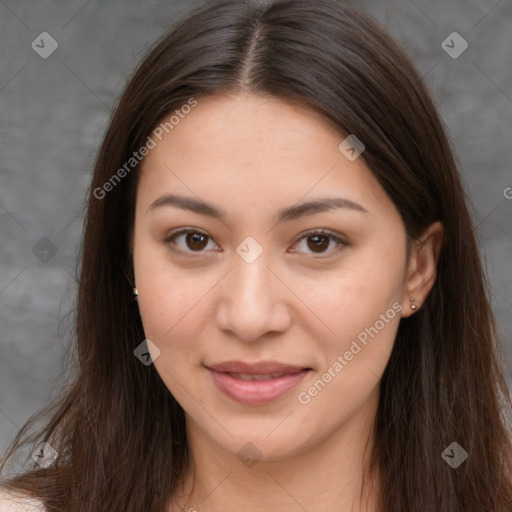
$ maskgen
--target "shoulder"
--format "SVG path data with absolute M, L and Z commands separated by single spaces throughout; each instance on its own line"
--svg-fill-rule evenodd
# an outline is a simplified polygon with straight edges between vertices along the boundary
M 30 497 L 27 495 L 20 492 L 10 491 L 0 486 L 0 512 L 45 512 L 46 510 L 43 504 L 40 500 Z

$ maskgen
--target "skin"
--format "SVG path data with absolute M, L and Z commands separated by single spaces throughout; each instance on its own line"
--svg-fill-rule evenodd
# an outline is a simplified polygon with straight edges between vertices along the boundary
M 345 137 L 315 111 L 279 99 L 246 94 L 199 97 L 197 106 L 152 149 L 143 162 L 137 193 L 133 255 L 138 302 L 145 333 L 161 352 L 153 364 L 166 385 L 185 411 L 192 466 L 180 496 L 170 506 L 170 510 L 218 511 L 223 510 L 266 511 L 374 511 L 378 490 L 378 477 L 371 491 L 362 485 L 362 475 L 372 444 L 372 426 L 378 402 L 380 380 L 391 352 L 400 319 L 413 314 L 410 297 L 419 309 L 434 283 L 442 233 L 442 225 L 433 223 L 414 246 L 407 262 L 405 229 L 399 213 L 361 157 L 350 162 L 337 147 Z M 272 360 L 313 369 L 294 390 L 270 405 L 250 406 L 233 402 L 218 390 L 204 365 L 236 359 L 252 362 Z M 403 307 L 307 405 L 298 402 L 298 393 L 311 387 L 365 329 L 373 325 L 395 303 Z M 346 198 L 362 206 L 367 212 L 341 208 L 276 223 L 277 210 L 325 196 Z M 147 211 L 155 199 L 170 193 L 196 198 L 227 211 L 223 221 L 169 205 Z M 252 263 L 246 262 L 235 250 L 250 235 L 264 250 Z M 316 252 L 309 231 L 327 228 L 346 243 L 341 246 L 328 237 Z M 236 455 L 248 441 L 258 448 L 257 462 L 249 468 Z M 166 243 L 166 236 L 177 228 L 190 228 L 208 236 L 194 243 L 186 234 Z

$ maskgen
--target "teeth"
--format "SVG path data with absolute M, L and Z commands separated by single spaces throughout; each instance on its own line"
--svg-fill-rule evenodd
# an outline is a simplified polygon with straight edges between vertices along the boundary
M 247 381 L 251 380 L 255 380 L 252 375 L 246 374 L 232 374 L 235 378 L 239 378 L 241 380 Z
M 261 375 L 241 374 L 233 373 L 229 373 L 229 375 L 235 378 L 246 381 L 250 381 L 254 380 L 259 381 L 263 381 L 272 379 L 280 377 L 284 375 L 283 373 L 259 374 Z

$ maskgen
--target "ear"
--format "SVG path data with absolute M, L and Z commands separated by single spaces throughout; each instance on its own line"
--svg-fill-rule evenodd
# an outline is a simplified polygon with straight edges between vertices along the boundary
M 433 286 L 437 275 L 437 266 L 443 238 L 443 226 L 441 222 L 437 221 L 429 226 L 423 233 L 420 238 L 414 241 L 412 246 L 405 278 L 404 287 L 404 293 L 402 301 L 404 306 L 402 310 L 401 317 L 405 318 L 410 316 L 421 307 Z

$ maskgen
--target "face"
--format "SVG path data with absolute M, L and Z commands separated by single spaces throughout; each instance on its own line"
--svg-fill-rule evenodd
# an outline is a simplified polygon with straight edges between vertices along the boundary
M 256 446 L 262 459 L 283 458 L 311 448 L 328 439 L 376 404 L 379 380 L 388 361 L 400 319 L 406 273 L 406 232 L 397 210 L 361 157 L 351 161 L 337 148 L 345 137 L 314 111 L 273 98 L 243 94 L 197 98 L 198 103 L 144 158 L 137 192 L 133 256 L 138 302 L 145 333 L 159 351 L 152 350 L 155 367 L 165 384 L 186 412 L 187 428 L 235 454 L 249 441 Z M 309 205 L 329 199 L 331 207 Z

